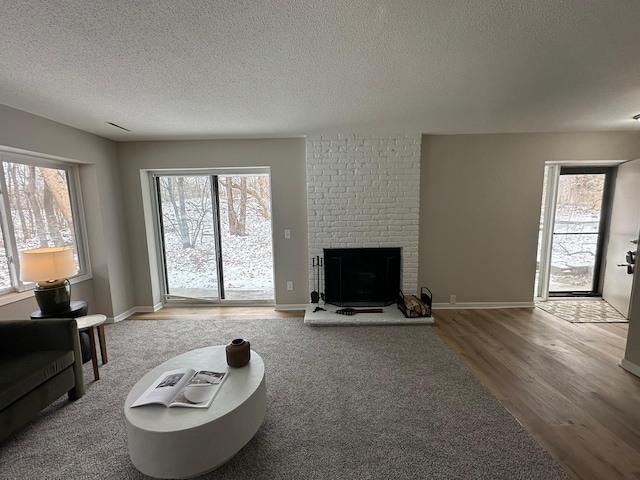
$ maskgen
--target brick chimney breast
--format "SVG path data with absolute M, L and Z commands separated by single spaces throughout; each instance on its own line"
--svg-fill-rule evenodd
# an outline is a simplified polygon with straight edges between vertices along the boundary
M 311 266 L 311 259 L 323 255 L 323 248 L 365 248 L 400 247 L 402 251 L 401 285 L 404 292 L 413 294 L 417 293 L 419 217 L 421 134 L 337 134 L 308 136 L 306 140 L 306 155 L 309 249 L 309 292 L 314 288 L 314 272 Z

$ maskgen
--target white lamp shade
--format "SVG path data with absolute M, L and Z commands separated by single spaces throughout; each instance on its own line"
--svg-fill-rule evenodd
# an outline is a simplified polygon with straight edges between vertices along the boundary
M 23 251 L 20 258 L 20 277 L 22 281 L 27 281 L 40 282 L 66 278 L 75 275 L 77 271 L 72 249 L 68 247 L 49 247 Z

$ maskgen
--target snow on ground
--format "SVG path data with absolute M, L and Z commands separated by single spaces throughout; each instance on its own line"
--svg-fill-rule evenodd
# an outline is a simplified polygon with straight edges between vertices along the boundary
M 247 209 L 246 236 L 236 236 L 229 233 L 226 203 L 221 201 L 222 247 L 223 267 L 225 292 L 231 297 L 234 291 L 263 291 L 263 299 L 274 299 L 271 220 L 263 217 L 259 212 L 259 208 L 253 199 L 249 198 Z M 181 295 L 185 290 L 204 289 L 210 291 L 211 296 L 217 296 L 217 273 L 212 218 L 209 212 L 207 225 L 193 248 L 184 248 L 176 231 L 165 231 L 167 263 L 171 293 Z M 163 209 L 165 215 L 173 216 L 170 205 Z

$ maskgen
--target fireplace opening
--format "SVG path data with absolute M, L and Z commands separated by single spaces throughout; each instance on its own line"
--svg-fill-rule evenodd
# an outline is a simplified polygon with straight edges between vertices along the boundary
M 383 306 L 395 303 L 400 286 L 401 254 L 401 248 L 346 248 L 342 249 L 324 249 L 325 287 L 325 302 L 339 306 Z

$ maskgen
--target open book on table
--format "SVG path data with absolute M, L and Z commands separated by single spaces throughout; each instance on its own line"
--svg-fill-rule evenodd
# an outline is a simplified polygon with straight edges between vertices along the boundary
M 190 368 L 184 368 L 165 372 L 132 404 L 130 408 L 151 404 L 159 404 L 170 407 L 209 408 L 216 394 L 229 374 L 228 372 L 197 371 Z

